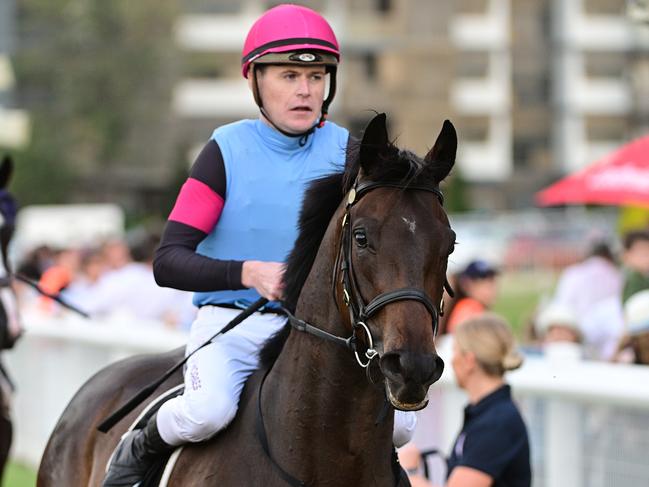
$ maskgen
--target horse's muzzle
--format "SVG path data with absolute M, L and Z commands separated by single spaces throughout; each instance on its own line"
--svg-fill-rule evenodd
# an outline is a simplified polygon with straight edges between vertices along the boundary
M 441 377 L 444 367 L 444 361 L 436 354 L 428 354 L 400 351 L 392 351 L 384 354 L 380 360 L 380 368 L 385 378 L 387 396 L 394 407 L 403 410 L 419 410 L 426 406 L 428 388 Z

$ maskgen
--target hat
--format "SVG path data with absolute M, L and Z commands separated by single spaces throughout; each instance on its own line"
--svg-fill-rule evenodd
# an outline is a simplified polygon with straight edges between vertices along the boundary
M 644 290 L 634 294 L 628 298 L 624 305 L 624 316 L 626 324 L 627 332 L 630 335 L 638 335 L 649 331 L 649 290 Z
M 570 307 L 564 304 L 556 303 L 551 303 L 541 310 L 535 321 L 535 330 L 542 338 L 552 326 L 561 326 L 575 330 L 576 332 L 580 333 L 578 318 L 574 310 Z
M 492 277 L 498 274 L 500 272 L 495 267 L 483 260 L 474 260 L 468 264 L 466 268 L 461 272 L 461 277 L 465 277 L 471 279 L 483 279 Z

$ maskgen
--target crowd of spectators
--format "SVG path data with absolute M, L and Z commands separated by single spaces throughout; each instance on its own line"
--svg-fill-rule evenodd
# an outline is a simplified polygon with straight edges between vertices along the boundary
M 649 364 L 649 230 L 632 231 L 623 237 L 621 256 L 615 256 L 607 244 L 600 242 L 594 245 L 584 259 L 562 270 L 550 299 L 540 303 L 531 324 L 533 340 L 521 344 L 520 349 L 525 355 L 539 355 L 560 344 L 566 351 L 570 346 L 577 358 L 641 364 Z M 159 238 L 148 234 L 128 245 L 125 239 L 110 239 L 94 247 L 55 249 L 44 246 L 36 248 L 18 264 L 18 273 L 36 283 L 44 291 L 87 313 L 93 318 L 128 317 L 179 329 L 187 329 L 195 314 L 190 293 L 159 287 L 153 278 L 152 257 Z M 498 296 L 500 270 L 485 260 L 474 260 L 450 280 L 455 291 L 455 297 L 445 296 L 445 308 L 440 329 L 454 349 L 452 364 L 460 387 L 469 390 L 477 376 L 484 383 L 494 380 L 498 387 L 490 389 L 487 394 L 477 394 L 467 407 L 467 411 L 480 410 L 483 398 L 507 385 L 502 379 L 506 368 L 499 368 L 496 374 L 489 371 L 484 349 L 473 350 L 473 339 L 457 345 L 457 331 L 477 326 L 497 327 L 500 334 L 506 323 L 490 313 Z M 512 465 L 481 464 L 474 456 L 464 464 L 458 454 L 458 442 L 449 453 L 456 456 L 454 483 L 449 468 L 447 485 L 465 485 L 457 469 L 475 483 L 485 474 L 485 486 Z M 22 306 L 52 316 L 67 312 L 59 303 L 34 291 L 33 287 L 24 285 L 19 288 Z M 414 443 L 399 450 L 402 464 L 409 472 L 413 486 L 432 485 L 422 475 L 422 459 Z M 511 352 L 508 335 L 501 339 L 509 345 L 501 349 Z M 520 433 L 527 443 L 524 425 Z M 470 462 L 476 460 L 477 472 Z M 457 441 L 463 442 L 462 431 Z
M 540 306 L 534 320 L 534 331 L 540 350 L 557 343 L 570 343 L 579 349 L 579 356 L 586 359 L 616 362 L 645 363 L 638 354 L 620 353 L 628 344 L 631 336 L 642 334 L 633 320 L 638 321 L 638 304 L 649 299 L 649 295 L 645 291 L 649 289 L 649 230 L 635 230 L 624 235 L 619 263 L 609 246 L 601 242 L 594 245 L 588 256 L 582 261 L 566 268 L 559 277 L 554 293 L 549 301 Z
M 191 293 L 158 286 L 154 279 L 152 269 L 153 254 L 160 238 L 154 235 L 141 235 L 130 244 L 124 239 L 112 238 L 92 247 L 55 249 L 45 246 L 41 246 L 31 251 L 17 266 L 18 274 L 38 285 L 41 290 L 86 313 L 93 319 L 119 320 L 139 320 L 181 330 L 187 329 L 194 318 L 196 310 L 192 303 Z M 53 316 L 69 313 L 69 309 L 42 293 L 36 292 L 36 288 L 18 281 L 21 308 Z

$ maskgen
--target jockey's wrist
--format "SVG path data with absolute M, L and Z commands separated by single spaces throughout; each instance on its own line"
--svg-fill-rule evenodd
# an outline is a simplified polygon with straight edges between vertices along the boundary
M 243 261 L 241 267 L 241 271 L 240 273 L 242 286 L 246 288 L 255 288 L 255 277 L 256 269 L 258 262 L 250 260 L 248 261 Z

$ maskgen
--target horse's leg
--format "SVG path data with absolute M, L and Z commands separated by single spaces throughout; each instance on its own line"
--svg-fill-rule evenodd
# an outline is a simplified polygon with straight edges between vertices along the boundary
M 2 481 L 2 477 L 4 472 L 5 465 L 8 458 L 13 436 L 13 426 L 11 420 L 3 415 L 0 419 L 0 482 Z
M 8 458 L 13 436 L 13 426 L 10 413 L 11 409 L 11 397 L 13 389 L 5 370 L 0 363 L 0 484 L 1 482 L 6 462 Z

